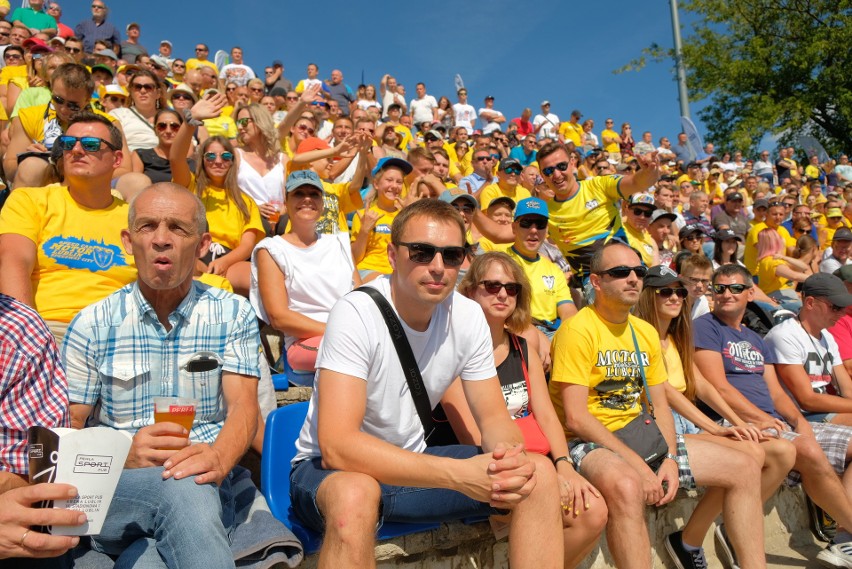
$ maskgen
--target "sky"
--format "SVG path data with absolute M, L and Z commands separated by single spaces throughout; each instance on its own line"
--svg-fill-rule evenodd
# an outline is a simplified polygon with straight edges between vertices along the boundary
M 558 0 L 511 1 L 507 0 L 434 0 L 430 3 L 380 0 L 358 3 L 330 0 L 308 2 L 245 0 L 230 2 L 191 0 L 163 0 L 129 1 L 105 0 L 110 12 L 108 19 L 123 31 L 127 23 L 135 21 L 141 25 L 140 43 L 155 54 L 162 38 L 174 43 L 174 56 L 192 58 L 195 42 L 207 42 L 213 52 L 238 45 L 243 48 L 245 61 L 262 77 L 264 66 L 279 58 L 285 64 L 285 76 L 295 83 L 306 76 L 305 68 L 310 61 L 319 64 L 321 78 L 328 78 L 333 68 L 342 70 L 345 82 L 355 89 L 363 78 L 377 86 L 384 72 L 393 74 L 412 97 L 416 83 L 422 81 L 436 98 L 444 94 L 456 103 L 454 76 L 460 74 L 468 91 L 470 103 L 479 109 L 486 94 L 495 96 L 495 108 L 511 119 L 528 106 L 537 114 L 541 100 L 551 100 L 551 111 L 566 121 L 574 108 L 595 121 L 595 132 L 599 134 L 605 118 L 612 117 L 617 126 L 630 121 L 637 141 L 645 130 L 652 131 L 655 142 L 663 135 L 674 139 L 681 125 L 673 62 L 651 63 L 639 72 L 613 73 L 639 55 L 643 48 L 655 43 L 665 48 L 673 45 L 669 1 L 665 0 L 611 0 L 605 3 Z M 91 16 L 90 1 L 64 0 L 62 22 L 72 27 Z M 701 104 L 690 104 L 692 117 L 703 136 L 705 129 L 696 116 Z M 688 15 L 680 11 L 684 35 L 689 34 Z

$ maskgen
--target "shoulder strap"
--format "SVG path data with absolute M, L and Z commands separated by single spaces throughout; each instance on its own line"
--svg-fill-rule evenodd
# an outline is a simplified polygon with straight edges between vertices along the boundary
M 419 417 L 423 426 L 425 434 L 424 438 L 428 439 L 435 427 L 431 405 L 417 364 L 401 323 L 390 304 L 380 292 L 373 287 L 363 286 L 354 290 L 367 294 L 371 297 L 378 307 L 385 321 L 398 356 L 413 400 Z
M 518 337 L 509 331 L 509 336 L 514 347 L 520 356 L 522 369 L 526 385 L 528 400 L 527 408 L 529 413 L 533 413 L 532 404 L 531 386 L 529 380 L 528 369 L 524 352 L 524 350 L 521 346 Z
M 640 347 L 639 349 L 637 338 L 632 324 L 628 320 L 628 326 L 631 332 L 635 350 L 637 361 L 640 371 L 640 375 L 643 386 L 643 389 L 648 402 L 648 411 L 653 416 L 653 404 L 646 380 L 644 368 L 642 361 Z M 642 405 L 644 412 L 646 409 L 643 401 Z

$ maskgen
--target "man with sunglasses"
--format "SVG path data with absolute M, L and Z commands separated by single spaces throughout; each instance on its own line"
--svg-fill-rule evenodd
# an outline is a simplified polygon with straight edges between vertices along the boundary
M 531 285 L 531 312 L 533 324 L 550 340 L 561 325 L 578 312 L 572 300 L 565 274 L 557 264 L 539 253 L 547 238 L 548 214 L 546 201 L 537 198 L 529 197 L 518 202 L 515 209 L 512 227 L 516 236 L 515 241 L 507 252 L 521 266 Z
M 638 193 L 630 196 L 623 207 L 622 218 L 628 244 L 636 250 L 640 252 L 643 264 L 650 267 L 659 264 L 659 250 L 656 242 L 649 231 L 650 223 L 656 207 L 653 195 L 642 193 Z
M 194 49 L 195 57 L 186 60 L 186 65 L 187 71 L 194 70 L 204 66 L 212 68 L 218 77 L 219 73 L 219 69 L 214 62 L 208 59 L 209 51 L 209 47 L 205 44 L 198 43 Z
M 519 177 L 523 169 L 522 165 L 512 157 L 502 159 L 499 163 L 497 174 L 497 182 L 482 187 L 481 193 L 479 195 L 479 201 L 483 209 L 487 209 L 493 199 L 502 196 L 512 199 L 515 203 L 519 203 L 523 199 L 531 197 L 530 192 L 525 188 L 519 184 Z
M 78 23 L 75 29 L 75 35 L 83 41 L 84 46 L 86 53 L 93 53 L 95 42 L 99 40 L 108 40 L 110 44 L 115 46 L 120 44 L 120 35 L 117 27 L 107 21 L 108 9 L 102 0 L 93 0 L 91 6 L 92 18 Z
M 256 78 L 256 74 L 251 67 L 243 63 L 243 51 L 241 47 L 236 46 L 231 49 L 231 61 L 228 65 L 223 66 L 219 73 L 219 90 L 224 91 L 226 83 L 233 82 L 240 86 L 246 86 L 249 80 Z
M 125 224 L 127 204 L 111 195 L 111 180 L 124 155 L 121 150 L 122 135 L 115 125 L 103 116 L 81 112 L 70 123 L 65 134 L 58 137 L 54 144 L 62 149 L 61 158 L 65 181 L 63 185 L 15 189 L 0 213 L 0 257 L 0 291 L 34 307 L 43 317 L 56 337 L 60 340 L 67 325 L 80 309 L 102 298 L 135 279 L 136 273 L 132 258 L 125 255 L 120 243 L 120 230 Z
M 476 196 L 478 191 L 491 183 L 493 179 L 493 166 L 495 158 L 487 147 L 474 149 L 471 164 L 473 168 L 473 172 L 459 180 L 459 187 Z
M 374 547 L 377 524 L 384 522 L 447 521 L 492 513 L 494 508 L 512 511 L 510 562 L 514 568 L 561 567 L 563 551 L 559 503 L 551 498 L 557 490 L 555 474 L 544 456 L 522 452 L 521 433 L 505 411 L 487 326 L 481 308 L 453 290 L 465 255 L 463 222 L 451 205 L 439 200 L 419 200 L 401 210 L 393 222 L 388 255 L 394 272 L 370 283 L 398 316 L 405 341 L 409 342 L 419 369 L 426 407 L 431 409 L 458 376 L 482 434 L 483 446 L 426 446 L 426 435 L 389 329 L 373 298 L 358 290 L 343 297 L 331 310 L 317 360 L 315 387 L 290 477 L 294 511 L 304 525 L 324 533 L 320 567 L 375 567 Z
M 525 168 L 531 165 L 537 159 L 536 140 L 535 135 L 526 135 L 522 140 L 520 144 L 512 148 L 509 154 L 510 157 L 515 159 Z
M 754 528 L 762 525 L 763 514 L 759 489 L 760 472 L 756 462 L 738 452 L 727 452 L 704 440 L 676 435 L 673 417 L 667 399 L 667 377 L 659 336 L 653 326 L 631 314 L 642 292 L 644 276 L 648 275 L 648 285 L 662 288 L 678 281 L 677 274 L 667 268 L 655 267 L 649 272 L 633 249 L 618 241 L 610 241 L 592 255 L 590 281 L 595 290 L 595 304 L 584 307 L 554 338 L 550 394 L 569 441 L 570 457 L 578 471 L 600 491 L 609 509 L 607 542 L 616 567 L 651 568 L 652 552 L 645 518 L 647 505 L 661 506 L 673 501 L 679 487 L 711 486 L 719 495 L 720 506 L 724 504 L 727 529 L 739 553 L 742 567 L 766 567 L 761 535 L 754 535 Z M 649 464 L 631 445 L 631 440 L 614 434 L 636 420 L 649 406 L 667 452 Z M 679 532 L 669 536 L 667 545 L 679 569 L 696 569 L 708 567 L 699 546 L 687 550 Z
M 3 161 L 4 169 L 8 180 L 13 181 L 13 187 L 34 187 L 43 185 L 49 166 L 50 151 L 58 137 L 63 134 L 73 117 L 81 111 L 88 109 L 95 86 L 92 76 L 84 66 L 72 63 L 66 63 L 59 66 L 53 74 L 51 85 L 51 98 L 50 103 L 21 108 L 17 117 L 12 119 L 10 127 L 10 142 Z M 115 178 L 132 171 L 128 159 L 126 164 L 120 162 L 116 165 Z M 121 133 L 120 126 L 115 118 L 94 109 L 94 114 L 100 114 L 117 125 Z M 130 156 L 122 133 L 119 148 Z
M 796 449 L 796 460 L 787 481 L 791 484 L 800 481 L 809 497 L 844 528 L 852 528 L 852 501 L 848 490 L 852 475 L 849 469 L 851 428 L 826 422 L 811 422 L 802 413 L 794 397 L 805 395 L 803 386 L 813 390 L 814 384 L 803 368 L 820 370 L 817 386 L 830 384 L 821 361 L 835 370 L 834 362 L 826 362 L 818 355 L 820 361 L 806 362 L 806 357 L 793 362 L 783 355 L 779 358 L 777 349 L 742 323 L 748 303 L 753 300 L 755 291 L 748 271 L 740 265 L 728 264 L 721 267 L 714 273 L 712 283 L 714 298 L 713 312 L 694 321 L 695 365 L 740 418 L 761 428 L 767 435 L 791 441 Z M 807 343 L 804 352 L 829 353 L 828 344 L 816 336 L 826 322 L 835 320 L 834 304 L 852 304 L 852 297 L 841 282 L 825 282 L 826 275 L 816 275 L 809 288 L 807 303 L 814 312 L 806 316 L 809 329 L 795 335 Z M 846 543 L 819 553 L 820 560 L 837 567 L 849 567 L 852 562 L 852 552 Z M 792 326 L 802 326 L 798 319 L 789 319 L 785 329 L 792 334 Z M 814 396 L 807 393 L 801 403 L 813 404 Z M 704 411 L 712 418 L 721 419 L 711 408 Z M 779 381 L 778 372 L 787 377 L 784 389 Z M 823 345 L 823 351 L 818 349 L 817 342 Z

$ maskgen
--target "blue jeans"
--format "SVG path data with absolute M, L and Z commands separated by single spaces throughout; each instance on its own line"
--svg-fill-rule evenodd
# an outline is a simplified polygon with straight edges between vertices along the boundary
M 507 513 L 490 507 L 487 503 L 479 502 L 457 491 L 433 488 L 402 487 L 380 484 L 381 493 L 379 526 L 384 522 L 417 523 L 443 522 L 475 517 Z M 317 492 L 321 483 L 336 471 L 322 469 L 320 457 L 298 462 L 293 468 L 290 475 L 290 490 L 292 506 L 298 518 L 308 527 L 318 532 L 323 532 L 325 523 L 316 501 Z M 466 459 L 482 453 L 477 447 L 466 445 L 456 445 L 443 447 L 428 447 L 423 454 L 459 459 Z
M 196 485 L 193 477 L 176 480 L 172 478 L 162 480 L 162 466 L 123 470 L 101 534 L 92 538 L 92 550 L 117 557 L 115 568 L 132 567 L 150 569 L 158 567 L 174 569 L 216 569 L 235 566 L 228 536 L 235 524 L 233 497 L 230 490 L 232 474 L 225 478 L 220 488 L 213 484 Z

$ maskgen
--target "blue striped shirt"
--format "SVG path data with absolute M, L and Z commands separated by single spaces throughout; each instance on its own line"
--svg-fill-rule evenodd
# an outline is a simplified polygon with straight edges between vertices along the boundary
M 194 441 L 212 443 L 219 434 L 226 415 L 221 383 L 222 371 L 259 378 L 260 346 L 256 314 L 246 299 L 194 281 L 190 291 L 168 319 L 172 327 L 169 331 L 160 323 L 152 306 L 142 295 L 136 282 L 127 285 L 106 298 L 83 309 L 70 324 L 63 343 L 62 355 L 68 378 L 69 398 L 72 403 L 94 405 L 100 401 L 99 420 L 101 424 L 132 432 L 153 423 L 153 398 L 160 396 L 188 397 L 198 400 L 195 421 L 190 437 Z M 218 358 L 221 366 L 211 371 L 190 373 L 185 366 L 199 352 L 210 352 Z

